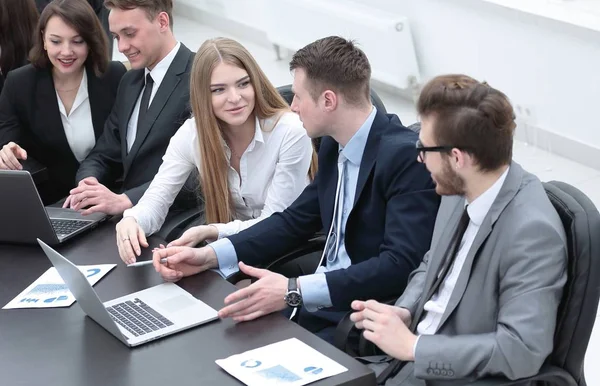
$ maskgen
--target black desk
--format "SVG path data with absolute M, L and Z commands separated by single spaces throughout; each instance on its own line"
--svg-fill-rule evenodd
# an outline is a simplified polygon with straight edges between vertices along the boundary
M 360 363 L 278 314 L 273 314 L 255 321 L 237 324 L 230 320 L 218 321 L 131 349 L 124 345 L 83 313 L 76 302 L 71 308 L 46 309 L 0 310 L 0 385 L 14 386 L 27 385 L 69 386 L 168 385 L 242 385 L 238 381 L 216 365 L 215 360 L 292 337 L 299 339 L 346 367 L 349 371 L 313 384 L 316 385 L 375 385 L 374 373 Z M 105 301 L 161 283 L 162 279 L 155 273 L 153 267 L 126 268 L 119 260 L 115 242 L 114 223 L 109 222 L 57 250 L 77 264 L 119 263 L 116 267 L 94 287 L 101 299 Z M 42 274 L 51 264 L 38 246 L 18 246 L 0 245 L 0 308 L 7 303 Z M 223 305 L 223 299 L 236 288 L 211 271 L 182 280 L 179 285 L 217 310 Z M 150 238 L 151 248 L 161 241 Z

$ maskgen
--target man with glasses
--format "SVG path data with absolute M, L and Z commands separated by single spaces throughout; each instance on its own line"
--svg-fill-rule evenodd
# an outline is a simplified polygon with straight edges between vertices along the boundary
M 566 237 L 561 221 L 549 200 L 540 181 L 511 160 L 515 126 L 513 109 L 506 96 L 490 86 L 463 75 L 449 75 L 435 78 L 424 87 L 417 105 L 422 124 L 417 148 L 419 161 L 425 164 L 436 184 L 436 192 L 443 196 L 435 226 L 431 247 L 417 270 L 413 272 L 407 288 L 393 307 L 373 300 L 353 302 L 351 318 L 359 329 L 364 329 L 364 336 L 395 360 L 373 364 L 380 384 L 411 386 L 423 385 L 462 384 L 488 377 L 503 377 L 513 380 L 535 375 L 552 350 L 558 308 L 566 275 Z

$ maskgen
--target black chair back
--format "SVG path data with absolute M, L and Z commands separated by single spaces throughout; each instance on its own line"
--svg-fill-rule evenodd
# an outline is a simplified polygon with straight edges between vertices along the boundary
M 572 186 L 562 182 L 553 181 L 543 184 L 551 202 L 557 211 L 562 221 L 566 232 L 568 247 L 568 277 L 559 309 L 553 351 L 549 359 L 549 363 L 566 371 L 575 379 L 580 386 L 586 385 L 583 371 L 584 359 L 594 324 L 600 296 L 600 236 L 600 215 L 596 207 L 586 195 Z

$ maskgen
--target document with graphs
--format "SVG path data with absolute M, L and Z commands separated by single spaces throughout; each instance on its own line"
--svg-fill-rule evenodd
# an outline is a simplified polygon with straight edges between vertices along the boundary
M 294 337 L 286 340 L 215 361 L 219 366 L 245 384 L 249 386 L 263 386 L 278 385 L 301 386 L 347 371 L 347 369 Z
M 5 309 L 42 308 L 68 307 L 73 304 L 75 299 L 54 267 L 51 267 L 34 282 L 2 308 Z M 112 269 L 117 265 L 115 264 L 102 264 L 100 265 L 82 265 L 78 267 L 87 278 L 91 285 L 95 284 Z

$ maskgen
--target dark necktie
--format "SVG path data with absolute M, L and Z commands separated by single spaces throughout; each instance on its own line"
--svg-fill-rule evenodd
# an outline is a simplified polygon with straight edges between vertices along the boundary
M 137 126 L 138 130 L 142 124 L 146 115 L 147 111 L 149 107 L 150 98 L 152 93 L 154 82 L 149 72 L 146 76 L 146 82 L 145 87 L 143 91 L 139 110 Z
M 424 306 L 437 291 L 449 272 L 452 265 L 455 260 L 459 250 L 463 236 L 469 224 L 470 220 L 467 209 L 467 207 L 465 207 L 455 232 L 447 249 L 442 263 L 438 269 L 434 283 L 427 292 L 420 306 L 416 311 L 412 318 L 410 329 L 413 332 L 415 332 L 424 310 Z M 389 378 L 395 376 L 402 367 L 404 362 L 397 359 L 394 359 L 377 378 L 377 384 L 383 384 Z

